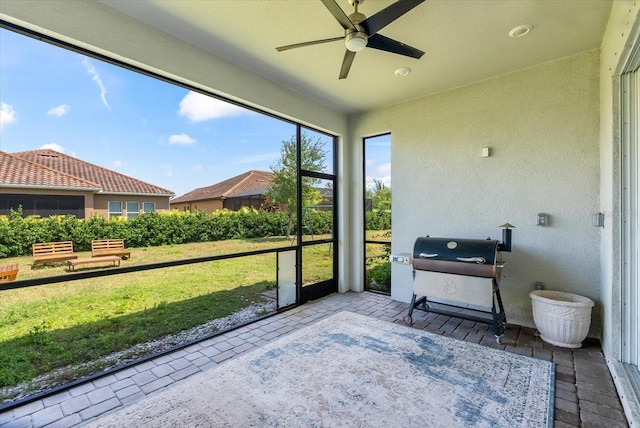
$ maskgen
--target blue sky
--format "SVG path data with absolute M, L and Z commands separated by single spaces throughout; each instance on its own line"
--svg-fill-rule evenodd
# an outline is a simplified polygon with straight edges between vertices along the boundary
M 268 170 L 278 160 L 281 141 L 290 139 L 296 132 L 292 124 L 222 102 L 209 97 L 5 30 L 0 28 L 0 150 L 10 153 L 43 148 L 50 148 L 173 191 L 177 197 L 195 188 L 211 185 L 252 169 Z M 367 175 L 369 180 L 375 177 L 390 184 L 389 137 L 372 140 L 367 146 Z

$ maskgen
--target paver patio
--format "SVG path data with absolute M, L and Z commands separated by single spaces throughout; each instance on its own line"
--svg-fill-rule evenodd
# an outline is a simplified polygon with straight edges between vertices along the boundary
M 361 293 L 348 292 L 344 294 L 335 294 L 261 320 L 150 360 L 72 387 L 57 393 L 0 413 L 0 428 L 37 427 L 65 427 L 78 426 L 106 413 L 139 400 L 150 394 L 200 371 L 208 369 L 297 329 L 337 312 L 345 310 L 401 324 L 408 309 L 408 304 L 393 301 L 389 296 L 369 292 Z M 599 343 L 594 340 L 587 340 L 582 348 L 572 350 L 549 345 L 541 341 L 533 329 L 510 325 L 505 334 L 502 344 L 497 344 L 488 325 L 417 311 L 413 313 L 414 327 L 435 333 L 504 350 L 556 362 L 555 427 L 628 427 L 626 419 Z

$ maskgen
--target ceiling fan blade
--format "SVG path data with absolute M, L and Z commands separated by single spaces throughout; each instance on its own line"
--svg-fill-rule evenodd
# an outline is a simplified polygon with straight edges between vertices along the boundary
M 341 25 L 345 29 L 351 29 L 357 31 L 355 26 L 344 12 L 340 7 L 335 0 L 321 0 L 324 5 L 335 18 Z
M 419 59 L 423 56 L 425 52 L 395 40 L 389 38 L 379 34 L 376 34 L 368 39 L 367 47 L 415 58 Z
M 346 50 L 340 72 L 339 79 L 344 79 L 347 77 L 353 61 L 355 57 L 356 53 L 348 50 Z
M 386 8 L 371 16 L 359 24 L 364 28 L 366 33 L 370 37 L 374 35 L 383 28 L 401 16 L 425 1 L 426 0 L 399 0 Z
M 327 39 L 318 40 L 305 42 L 294 44 L 278 47 L 275 49 L 279 52 L 292 49 L 308 46 L 325 43 L 334 41 L 343 40 L 344 40 L 344 36 L 339 36 L 341 37 L 338 37 Z

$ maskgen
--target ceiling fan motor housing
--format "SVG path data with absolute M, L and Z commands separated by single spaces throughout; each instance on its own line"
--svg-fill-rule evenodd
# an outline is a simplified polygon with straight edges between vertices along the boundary
M 357 23 L 358 24 L 365 20 L 366 18 L 367 17 L 363 14 L 358 12 L 355 12 L 349 15 L 350 22 L 351 21 L 357 27 L 358 27 Z

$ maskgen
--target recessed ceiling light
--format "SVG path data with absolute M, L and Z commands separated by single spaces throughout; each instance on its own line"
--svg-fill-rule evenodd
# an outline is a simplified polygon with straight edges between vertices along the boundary
M 530 24 L 526 24 L 522 25 L 519 25 L 514 28 L 509 32 L 509 36 L 515 38 L 521 37 L 529 33 L 533 28 L 534 27 Z
M 395 69 L 395 75 L 402 77 L 406 76 L 410 74 L 411 70 L 409 67 L 404 67 L 400 68 L 399 67 L 396 71 Z

